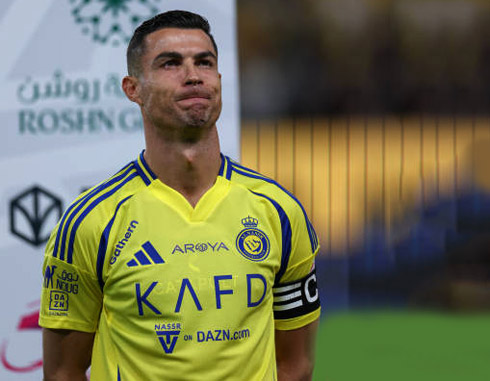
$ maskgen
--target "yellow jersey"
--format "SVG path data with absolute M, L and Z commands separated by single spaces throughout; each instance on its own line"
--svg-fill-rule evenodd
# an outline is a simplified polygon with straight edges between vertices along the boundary
M 319 248 L 317 236 L 303 208 L 296 198 L 274 181 L 244 167 L 222 155 L 222 164 L 215 183 L 193 208 L 182 195 L 159 180 L 146 163 L 143 154 L 110 178 L 79 196 L 66 211 L 52 233 L 46 249 L 43 272 L 44 276 L 39 324 L 47 328 L 95 332 L 91 369 L 91 380 L 276 380 L 274 331 L 299 328 L 317 319 L 321 312 L 314 268 L 314 258 Z

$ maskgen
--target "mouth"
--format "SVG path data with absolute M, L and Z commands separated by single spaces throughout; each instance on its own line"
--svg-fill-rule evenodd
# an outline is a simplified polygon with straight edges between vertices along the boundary
M 177 101 L 198 100 L 209 100 L 211 97 L 209 93 L 202 91 L 191 91 L 193 92 L 188 92 L 177 96 Z

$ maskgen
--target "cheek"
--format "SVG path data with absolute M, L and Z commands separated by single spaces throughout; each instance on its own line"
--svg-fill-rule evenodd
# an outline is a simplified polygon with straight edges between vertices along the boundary
M 159 86 L 155 86 L 154 84 L 149 84 L 146 89 L 145 94 L 145 98 L 146 102 L 150 105 L 152 105 L 157 102 L 160 103 L 169 97 L 168 92 L 168 91 L 163 88 Z
M 221 89 L 222 91 L 221 85 L 221 81 L 217 80 L 216 79 L 212 86 L 215 93 L 218 98 L 221 98 Z
M 219 82 L 216 88 L 216 90 L 217 98 L 218 98 L 220 103 L 221 103 L 222 95 L 222 93 L 221 82 Z

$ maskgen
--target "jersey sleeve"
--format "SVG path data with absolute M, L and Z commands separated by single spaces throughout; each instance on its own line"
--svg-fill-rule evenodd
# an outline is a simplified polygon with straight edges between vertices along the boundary
M 39 325 L 46 328 L 75 330 L 86 332 L 95 332 L 98 323 L 102 302 L 102 291 L 99 284 L 96 272 L 96 263 L 98 243 L 95 232 L 82 225 L 75 236 L 70 254 L 69 229 L 65 235 L 63 219 L 53 231 L 46 247 L 43 268 L 44 275 L 41 296 L 41 305 L 39 319 Z
M 288 215 L 290 227 L 290 234 L 283 237 L 283 254 L 281 268 L 277 274 L 273 290 L 274 301 L 273 305 L 275 324 L 275 328 L 281 330 L 289 330 L 302 327 L 316 320 L 320 315 L 321 310 L 315 268 L 315 257 L 319 250 L 318 238 L 314 229 L 301 205 L 297 203 Z M 284 245 L 288 249 L 284 250 Z

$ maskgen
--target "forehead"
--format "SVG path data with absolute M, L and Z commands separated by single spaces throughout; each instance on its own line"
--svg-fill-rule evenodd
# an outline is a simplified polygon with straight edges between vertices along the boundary
M 145 54 L 146 58 L 151 58 L 165 51 L 169 51 L 178 52 L 184 55 L 187 53 L 192 54 L 208 50 L 216 54 L 210 38 L 205 32 L 199 29 L 164 28 L 148 34 L 145 38 Z

